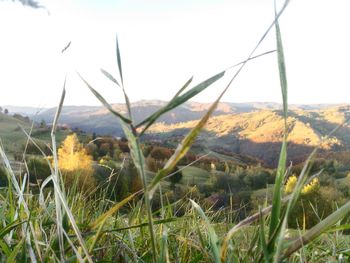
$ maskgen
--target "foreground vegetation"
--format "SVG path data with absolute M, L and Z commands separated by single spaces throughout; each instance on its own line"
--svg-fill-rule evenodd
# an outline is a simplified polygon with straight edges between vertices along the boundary
M 349 261 L 349 239 L 344 233 L 349 227 L 346 217 L 350 210 L 350 202 L 346 200 L 348 189 L 343 189 L 344 200 L 336 207 L 327 207 L 327 211 L 315 207 L 327 199 L 326 195 L 319 192 L 322 186 L 321 171 L 314 172 L 311 165 L 315 159 L 317 147 L 299 169 L 286 168 L 288 124 L 287 83 L 281 36 L 277 20 L 288 4 L 287 0 L 275 20 L 246 60 L 241 63 L 228 84 L 203 117 L 168 157 L 165 163 L 156 161 L 156 153 L 150 151 L 147 155 L 140 138 L 160 116 L 195 96 L 228 72 L 224 71 L 187 90 L 193 79 L 188 81 L 167 105 L 141 122 L 134 123 L 127 94 L 124 89 L 121 59 L 117 42 L 117 57 L 119 72 L 118 80 L 102 69 L 102 73 L 123 90 L 129 116 L 122 115 L 111 107 L 102 96 L 81 77 L 91 91 L 111 113 L 121 120 L 131 158 L 120 165 L 107 158 L 99 158 L 103 150 L 110 151 L 110 147 L 98 145 L 83 148 L 74 134 L 69 136 L 57 149 L 56 140 L 58 118 L 63 104 L 65 91 L 62 96 L 52 128 L 51 157 L 44 150 L 40 151 L 45 160 L 25 159 L 24 172 L 15 173 L 2 146 L 0 152 L 5 168 L 1 170 L 7 179 L 7 186 L 2 188 L 0 198 L 1 206 L 0 215 L 1 221 L 0 238 L 1 261 L 7 262 L 167 262 L 253 262 L 310 261 L 314 262 Z M 166 192 L 176 193 L 177 186 L 186 176 L 182 173 L 180 160 L 187 156 L 192 145 L 230 85 L 249 60 L 253 59 L 254 52 L 274 25 L 276 32 L 278 61 L 283 102 L 284 132 L 278 166 L 274 172 L 258 168 L 243 168 L 239 165 L 233 166 L 227 163 L 219 174 L 214 164 L 210 164 L 209 180 L 212 184 L 201 183 L 203 193 L 211 193 L 210 185 L 232 193 L 229 186 L 246 185 L 252 190 L 259 190 L 259 179 L 266 183 L 273 183 L 265 192 L 271 191 L 271 197 L 257 201 L 256 213 L 251 209 L 251 215 L 242 219 L 239 215 L 245 208 L 232 206 L 214 207 L 217 202 L 207 203 L 201 200 L 200 191 L 187 180 L 188 189 L 173 200 Z M 101 166 L 111 170 L 106 181 L 103 170 L 96 173 L 102 177 L 101 183 L 96 182 L 95 171 L 92 167 L 94 153 Z M 318 217 L 313 221 L 306 217 L 312 214 L 304 209 L 307 205 Z M 40 147 L 28 134 L 27 140 L 34 145 Z M 303 216 L 300 220 L 295 220 L 293 212 Z M 234 204 L 234 195 L 230 195 L 229 203 Z M 326 168 L 339 166 L 325 163 Z M 111 158 L 118 154 L 109 152 Z

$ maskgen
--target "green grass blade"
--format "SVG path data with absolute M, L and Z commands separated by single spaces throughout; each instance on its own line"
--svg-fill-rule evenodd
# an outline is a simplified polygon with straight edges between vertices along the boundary
M 285 172 L 287 153 L 287 149 L 286 134 L 283 139 L 282 146 L 280 154 L 278 166 L 276 174 L 275 184 L 273 193 L 272 206 L 271 217 L 270 222 L 269 233 L 269 237 L 271 237 L 276 229 L 280 221 L 281 204 L 282 192 L 284 178 Z
M 212 114 L 216 108 L 223 94 L 211 105 L 211 106 L 205 115 L 201 119 L 197 124 L 186 136 L 178 146 L 173 154 L 167 162 L 164 167 L 164 168 L 159 171 L 153 179 L 149 187 L 150 198 L 152 197 L 155 190 L 158 185 L 162 179 L 172 172 L 176 165 L 181 159 L 187 153 L 197 137 L 201 130 L 207 122 Z
M 152 251 L 152 258 L 155 263 L 157 259 L 156 241 L 154 231 L 153 223 L 152 210 L 148 190 L 146 174 L 146 164 L 144 156 L 142 152 L 140 143 L 139 138 L 135 136 L 136 132 L 135 130 L 130 130 L 134 127 L 129 128 L 125 123 L 121 122 L 122 127 L 125 135 L 128 140 L 130 150 L 132 159 L 137 169 L 138 173 L 141 178 L 143 186 L 144 191 L 145 201 L 147 212 L 149 229 L 151 237 Z
M 280 218 L 281 206 L 282 190 L 282 186 L 284 179 L 286 166 L 287 150 L 287 138 L 288 128 L 287 124 L 288 112 L 287 82 L 285 62 L 284 54 L 281 35 L 277 14 L 277 12 L 275 9 L 275 23 L 277 52 L 279 73 L 281 90 L 283 103 L 284 125 L 284 133 L 281 151 L 278 165 L 273 196 L 273 206 L 271 214 L 271 219 L 270 223 L 269 236 L 271 238 L 281 220 Z M 273 241 L 271 246 L 274 246 Z
M 7 258 L 8 257 L 9 257 L 11 253 L 11 250 L 7 243 L 5 242 L 1 239 L 0 240 L 0 255 L 1 255 L 5 254 Z
M 163 225 L 162 237 L 161 244 L 160 253 L 158 262 L 161 263 L 167 263 L 171 261 L 169 261 L 168 246 L 168 236 L 167 229 L 165 225 Z
M 102 104 L 104 106 L 114 115 L 116 116 L 124 122 L 128 124 L 132 123 L 131 122 L 131 120 L 125 117 L 113 109 L 111 105 L 104 99 L 102 95 L 97 92 L 84 78 L 78 73 L 79 76 L 87 86 L 90 90 L 95 96 Z
M 127 197 L 113 206 L 108 211 L 101 215 L 93 222 L 89 225 L 89 228 L 92 230 L 97 228 L 101 225 L 103 225 L 106 220 L 114 214 L 121 208 L 141 193 L 141 191 L 139 191 L 137 192 L 132 194 Z
M 161 115 L 165 113 L 160 113 L 162 109 L 160 110 L 153 114 L 154 116 L 147 124 L 140 133 L 139 137 L 140 136 L 142 136 L 147 130 Z M 184 85 L 174 96 L 170 101 L 168 104 L 168 105 L 178 97 L 179 97 L 182 92 L 189 86 L 193 79 L 193 77 L 191 77 Z M 158 112 L 159 115 L 156 115 L 157 112 Z
M 340 220 L 346 216 L 350 211 L 350 202 L 347 202 L 346 204 L 341 207 L 336 211 L 327 217 L 319 223 L 306 232 L 306 233 L 297 239 L 291 244 L 290 244 L 286 250 L 283 254 L 281 258 L 286 258 L 299 249 L 303 246 L 311 242 L 316 238 L 326 231 Z
M 8 224 L 4 227 L 0 229 L 0 237 L 1 239 L 12 230 L 16 228 L 24 223 L 28 222 L 26 221 L 21 221 L 17 220 L 15 221 L 14 221 Z
M 101 68 L 100 71 L 101 69 L 101 71 L 104 75 L 118 86 L 121 87 L 121 86 L 117 80 L 112 76 L 114 75 L 112 75 L 108 72 L 105 70 Z
M 135 126 L 137 128 L 145 124 L 150 123 L 154 123 L 160 116 L 182 104 L 201 92 L 211 85 L 224 76 L 225 72 L 225 70 L 214 76 L 202 82 L 189 90 L 183 94 L 173 98 L 167 105 L 148 117 L 144 120 Z
M 170 101 L 174 100 L 175 99 L 179 96 L 180 96 L 181 93 L 191 84 L 193 80 L 193 75 L 180 89 L 173 97 Z
M 122 89 L 124 95 L 125 101 L 127 108 L 130 121 L 131 119 L 132 121 L 131 106 L 130 101 L 128 96 L 125 91 L 124 87 L 119 84 L 119 83 L 110 73 L 103 69 L 101 69 L 101 72 L 114 83 L 119 87 Z
M 270 254 L 267 248 L 265 236 L 265 226 L 264 217 L 261 211 L 261 207 L 259 207 L 259 236 L 260 242 L 264 257 L 266 263 L 269 263 L 270 255 Z
M 25 237 L 23 237 L 21 241 L 17 244 L 7 259 L 6 263 L 15 263 L 17 262 L 16 257 L 17 259 L 17 256 L 23 247 L 25 243 Z
M 63 88 L 60 100 L 59 105 L 56 112 L 53 123 L 52 127 L 51 134 L 55 134 L 55 133 L 57 129 L 58 121 L 63 105 L 63 104 L 65 97 L 66 92 L 65 88 L 66 84 L 66 77 L 64 80 Z
M 194 201 L 190 199 L 191 204 L 203 220 L 208 231 L 211 247 L 212 254 L 215 263 L 219 263 L 221 262 L 220 258 L 220 254 L 219 252 L 220 250 L 219 245 L 218 238 L 214 229 L 211 225 L 209 220 L 207 216 L 206 216 L 204 212 L 198 204 Z
M 118 38 L 116 35 L 116 50 L 117 60 L 119 72 L 122 86 L 124 86 L 123 78 L 122 69 L 121 59 L 119 45 Z

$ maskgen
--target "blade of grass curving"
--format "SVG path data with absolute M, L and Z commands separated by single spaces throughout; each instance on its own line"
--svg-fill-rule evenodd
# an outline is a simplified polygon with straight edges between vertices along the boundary
M 211 247 L 211 249 L 214 260 L 215 263 L 220 263 L 220 252 L 219 254 L 220 249 L 218 243 L 218 239 L 215 231 L 213 227 L 212 227 L 208 218 L 205 214 L 204 212 L 198 204 L 194 201 L 190 199 L 191 204 L 203 220 L 208 231 Z
M 121 81 L 122 87 L 124 87 L 123 79 L 122 68 L 121 60 L 120 51 L 119 47 L 118 36 L 116 36 L 116 50 L 117 60 L 119 72 Z
M 248 61 L 253 60 L 260 57 L 276 52 L 276 50 L 270 50 L 265 52 L 264 52 L 254 56 L 251 56 L 249 59 L 248 57 Z M 245 61 L 242 61 L 231 66 L 225 69 L 227 70 L 224 71 L 227 71 L 243 64 L 246 63 L 247 60 L 243 60 Z
M 135 126 L 135 128 L 137 128 L 146 124 L 153 123 L 162 115 L 167 112 L 175 108 L 179 105 L 182 104 L 201 92 L 211 85 L 224 76 L 225 72 L 226 71 L 222 71 L 214 76 L 202 82 L 189 90 L 183 94 L 173 98 L 167 105 L 162 108 L 145 119 Z M 145 126 L 149 128 L 150 125 Z M 144 134 L 144 131 L 140 132 Z
M 15 246 L 13 250 L 9 256 L 6 261 L 8 263 L 15 263 L 17 262 L 16 257 L 17 259 L 17 256 L 22 248 L 23 244 L 24 246 L 25 241 L 25 237 L 23 237 L 19 243 Z
M 112 75 L 108 72 L 105 70 L 101 68 L 100 71 L 101 69 L 101 71 L 104 75 L 118 86 L 121 87 L 121 86 L 117 80 L 112 76 L 114 75 Z
M 117 60 L 119 72 L 121 83 L 122 91 L 123 91 L 126 104 L 128 112 L 128 114 L 131 121 L 132 119 L 131 105 L 129 99 L 129 98 L 125 90 L 124 85 L 122 69 L 121 57 L 120 52 L 119 44 L 118 40 L 118 36 L 116 36 L 116 50 Z
M 121 122 L 122 127 L 125 135 L 128 140 L 130 150 L 132 159 L 137 169 L 138 173 L 141 178 L 143 186 L 146 207 L 148 220 L 149 229 L 151 238 L 152 248 L 152 258 L 154 263 L 157 261 L 157 256 L 156 243 L 153 224 L 152 210 L 151 205 L 148 189 L 147 183 L 146 168 L 146 164 L 144 156 L 141 150 L 141 146 L 139 140 L 139 138 L 135 136 L 136 132 L 135 130 L 130 130 L 134 127 L 129 128 L 125 123 Z
M 26 220 L 24 221 L 20 221 L 17 219 L 16 221 L 12 221 L 12 222 L 8 224 L 4 227 L 0 229 L 0 239 L 1 239 L 7 234 L 14 229 L 23 224 L 27 222 Z
M 52 127 L 51 134 L 52 144 L 52 148 L 54 163 L 54 173 L 52 177 L 54 185 L 55 200 L 56 210 L 57 230 L 59 241 L 61 261 L 64 259 L 64 249 L 65 251 L 63 240 L 63 223 L 64 219 L 63 214 L 63 209 L 64 209 L 69 219 L 78 241 L 83 251 L 88 262 L 92 263 L 93 262 L 88 252 L 88 250 L 82 237 L 80 231 L 72 214 L 66 199 L 64 191 L 62 179 L 59 172 L 58 165 L 58 160 L 56 142 L 56 133 L 58 122 L 59 117 L 63 106 L 65 95 L 65 90 L 66 78 L 64 81 L 63 89 L 59 104 L 56 113 Z M 81 257 L 81 255 L 77 255 L 77 257 Z
M 128 124 L 132 123 L 131 122 L 131 120 L 125 117 L 113 109 L 111 105 L 104 99 L 102 95 L 97 92 L 79 73 L 77 73 L 79 77 L 80 77 L 90 90 L 95 96 L 102 104 L 105 107 L 114 115 L 116 116 L 124 122 Z
M 69 41 L 67 45 L 61 50 L 61 53 L 63 53 L 70 47 L 71 43 L 71 41 Z
M 193 80 L 193 75 L 180 89 L 173 97 L 170 101 L 174 100 L 175 99 L 179 96 L 180 96 L 183 91 L 190 85 Z
M 259 236 L 260 242 L 264 257 L 266 263 L 269 263 L 270 261 L 270 254 L 267 248 L 265 236 L 265 224 L 263 215 L 261 211 L 262 211 L 260 205 L 259 208 Z
M 153 179 L 149 187 L 150 199 L 152 197 L 156 188 L 162 179 L 172 172 L 176 165 L 181 159 L 189 150 L 191 146 L 203 127 L 205 125 L 216 108 L 220 100 L 223 95 L 223 92 L 218 98 L 211 106 L 207 112 L 197 124 L 186 136 L 178 146 L 173 154 L 162 169 L 159 171 Z
M 54 119 L 51 132 L 52 149 L 54 168 L 54 172 L 52 177 L 54 184 L 54 189 L 55 199 L 56 213 L 57 233 L 60 251 L 60 258 L 62 262 L 64 259 L 64 246 L 63 231 L 62 220 L 63 216 L 61 202 L 58 193 L 63 185 L 63 183 L 59 175 L 58 165 L 58 161 L 56 143 L 56 138 L 55 138 L 58 122 L 59 117 L 62 110 L 66 92 L 65 90 L 66 82 L 66 77 L 65 77 L 61 96 L 57 110 Z
M 2 240 L 4 239 L 0 239 L 0 254 L 2 255 L 6 255 L 6 257 L 9 257 L 11 253 L 11 250 L 8 244 L 4 241 Z
M 347 203 L 334 212 L 319 223 L 306 232 L 305 234 L 298 238 L 288 246 L 286 250 L 283 254 L 281 258 L 283 259 L 286 258 L 299 249 L 303 246 L 311 242 L 316 238 L 326 231 L 340 220 L 346 216 L 350 211 L 350 202 L 347 202 Z
M 162 236 L 160 252 L 159 258 L 158 262 L 161 263 L 169 263 L 170 261 L 169 262 L 168 244 L 168 236 L 167 229 L 165 225 L 163 225 L 162 228 Z
M 276 6 L 275 7 L 275 24 L 276 38 L 278 65 L 280 82 L 283 104 L 284 128 L 284 132 L 282 146 L 279 159 L 277 170 L 273 195 L 273 203 L 270 221 L 269 236 L 270 240 L 280 222 L 282 191 L 282 185 L 284 180 L 286 168 L 287 148 L 287 139 L 288 127 L 287 123 L 288 113 L 287 81 L 285 62 L 284 54 L 279 23 L 277 15 Z M 271 242 L 269 248 L 270 252 L 274 250 L 274 242 Z
M 132 120 L 131 108 L 131 104 L 130 103 L 129 98 L 125 91 L 124 86 L 121 86 L 119 83 L 110 73 L 103 69 L 101 69 L 101 72 L 108 78 L 118 86 L 122 89 L 124 95 L 125 101 L 127 107 L 128 113 L 130 120 Z
M 139 191 L 130 195 L 119 202 L 109 209 L 108 211 L 101 215 L 93 222 L 89 225 L 89 229 L 93 230 L 94 229 L 98 228 L 99 226 L 104 224 L 106 220 L 114 214 L 122 207 L 137 196 L 142 193 L 142 189 L 141 191 Z

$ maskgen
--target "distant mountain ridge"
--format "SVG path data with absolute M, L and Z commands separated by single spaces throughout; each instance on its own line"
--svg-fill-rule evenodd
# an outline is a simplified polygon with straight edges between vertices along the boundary
M 217 109 L 196 142 L 196 146 L 201 149 L 206 148 L 217 151 L 248 156 L 261 160 L 267 165 L 276 166 L 278 159 L 283 131 L 283 116 L 281 110 L 281 104 L 268 102 L 240 103 L 223 103 L 219 104 Z M 296 163 L 304 160 L 306 155 L 332 130 L 350 116 L 350 106 L 326 104 L 308 105 L 289 105 L 289 115 L 288 119 L 289 135 L 288 160 Z M 207 103 L 188 102 L 169 112 L 160 117 L 157 123 L 152 126 L 144 137 L 145 140 L 152 140 L 174 146 L 180 141 L 189 130 L 195 126 L 198 121 L 205 113 L 211 104 Z M 61 113 L 59 123 L 72 128 L 78 128 L 87 132 L 122 137 L 123 133 L 119 122 L 115 116 L 102 106 L 64 106 Z M 330 138 L 327 142 L 322 145 L 321 150 L 333 152 L 350 151 L 350 126 L 346 125 Z M 153 113 L 166 105 L 165 101 L 154 100 L 131 103 L 134 122 L 138 123 Z M 26 114 L 38 122 L 44 119 L 47 124 L 52 123 L 56 109 L 51 107 L 33 115 Z M 126 108 L 124 104 L 118 103 L 111 106 L 122 114 L 126 114 Z M 16 108 L 12 107 L 10 112 L 15 113 Z
M 102 135 L 107 135 L 122 136 L 123 134 L 119 121 L 102 106 L 64 106 L 60 116 L 60 124 L 65 125 L 71 128 L 79 128 L 88 132 L 95 132 Z M 206 110 L 210 107 L 211 103 L 188 102 L 160 117 L 158 121 L 167 124 L 173 124 L 195 120 L 199 119 L 204 115 Z M 272 102 L 256 102 L 238 103 L 220 102 L 213 116 L 232 114 L 245 113 L 257 111 L 265 109 L 274 110 L 281 109 L 281 104 Z M 56 110 L 57 108 L 41 109 L 30 107 L 3 106 L 9 109 L 10 113 L 17 113 L 28 116 L 39 123 L 42 120 L 49 124 L 53 121 Z M 148 116 L 162 107 L 168 102 L 159 100 L 144 100 L 132 103 L 132 107 L 133 117 L 136 122 L 140 122 Z M 290 109 L 311 110 L 316 110 L 326 108 L 331 106 L 331 104 L 321 104 L 309 105 L 300 104 L 296 105 L 289 105 Z M 111 104 L 114 109 L 123 114 L 126 114 L 126 108 L 124 104 L 120 103 Z
M 276 166 L 280 150 L 284 127 L 283 115 L 281 110 L 262 110 L 235 114 L 229 114 L 212 117 L 203 130 L 197 141 L 197 145 L 206 148 L 219 151 L 229 152 L 242 155 L 251 156 L 259 159 L 269 166 Z M 336 127 L 350 117 L 350 106 L 339 106 L 337 107 L 313 110 L 304 110 L 300 109 L 290 110 L 288 120 L 289 133 L 288 140 L 289 144 L 288 149 L 288 160 L 297 163 L 304 160 L 306 155 L 310 153 L 321 141 L 328 134 Z M 151 127 L 145 138 L 149 140 L 162 140 L 168 143 L 174 142 L 174 145 L 182 139 L 186 133 L 196 125 L 197 121 L 183 122 L 185 123 L 171 124 L 158 123 Z M 321 146 L 321 152 L 324 151 L 336 152 L 341 151 L 350 151 L 350 125 L 344 125 Z

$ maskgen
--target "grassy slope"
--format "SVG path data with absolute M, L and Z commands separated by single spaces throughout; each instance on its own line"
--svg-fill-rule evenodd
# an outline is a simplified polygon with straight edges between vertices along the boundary
M 12 117 L 13 116 L 2 114 L 4 113 L 0 113 L 0 137 L 3 144 L 7 152 L 12 154 L 15 152 L 21 151 L 22 150 L 22 146 L 26 141 L 26 135 L 20 130 L 19 125 L 23 127 L 26 130 L 30 130 L 30 124 Z
M 23 147 L 26 143 L 27 137 L 21 129 L 20 126 L 22 127 L 29 133 L 31 129 L 32 124 L 16 118 L 10 115 L 6 115 L 0 112 L 0 138 L 4 146 L 5 150 L 11 158 L 15 152 L 22 153 L 23 151 Z M 37 132 L 38 128 L 34 127 L 32 131 L 34 135 L 33 137 L 37 140 L 45 143 L 49 143 L 51 141 L 50 132 L 48 129 L 43 132 Z M 68 130 L 58 130 L 56 137 L 57 142 L 59 143 L 72 131 Z

